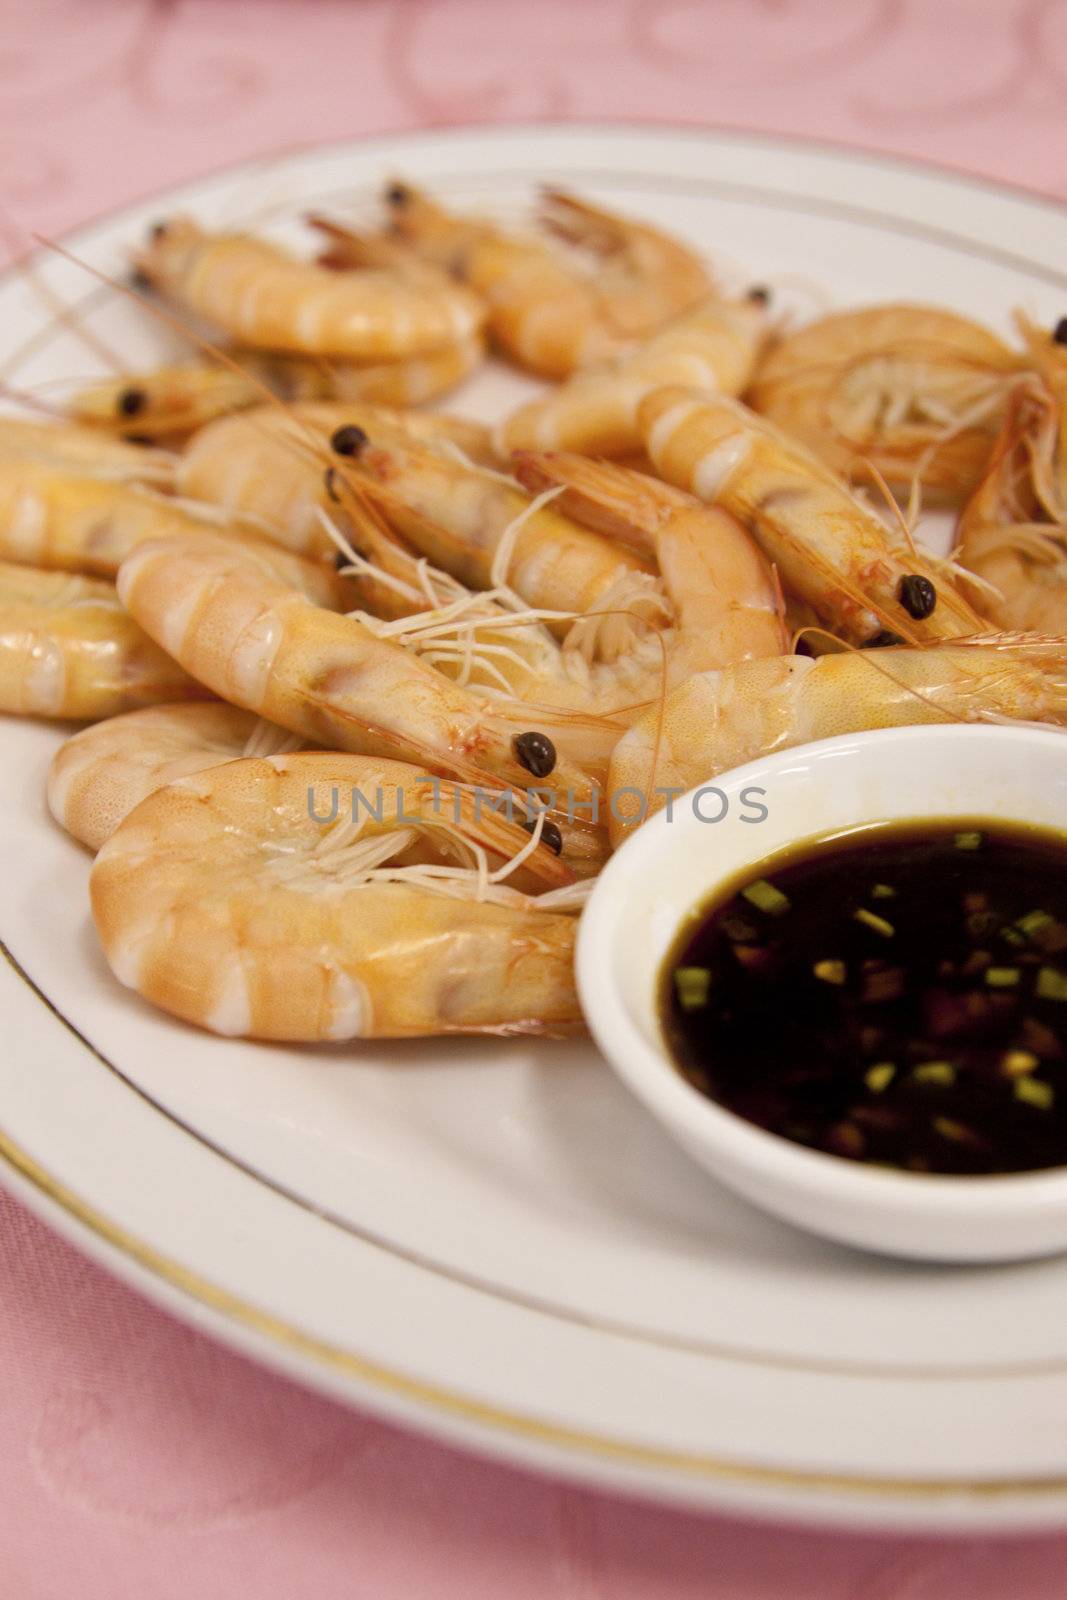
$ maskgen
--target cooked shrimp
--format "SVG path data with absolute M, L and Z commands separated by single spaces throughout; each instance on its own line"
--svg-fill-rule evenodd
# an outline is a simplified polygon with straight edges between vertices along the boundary
M 638 412 L 650 457 L 663 477 L 732 512 L 748 527 L 790 591 L 813 607 L 822 620 L 846 641 L 861 644 L 923 641 L 981 632 L 986 624 L 963 598 L 949 571 L 913 546 L 896 546 L 883 522 L 851 493 L 826 465 L 736 400 L 684 388 L 667 388 L 649 395 Z
M 352 427 L 365 434 L 383 424 L 423 441 L 447 440 L 475 462 L 496 459 L 485 428 L 444 414 L 394 412 L 368 405 L 296 405 L 289 411 L 269 406 L 218 420 L 202 430 L 189 443 L 175 473 L 179 493 L 215 505 L 254 524 L 288 547 L 312 557 L 331 553 L 330 540 L 323 530 L 320 511 L 334 507 L 326 477 L 330 465 L 339 463 L 328 443 L 339 427 Z
M 1034 378 L 1018 388 L 983 479 L 959 518 L 957 553 L 960 563 L 981 581 L 975 599 L 998 627 L 1067 633 L 1067 494 L 1067 473 L 1063 468 L 1062 410 L 1045 384 Z
M 674 690 L 663 705 L 650 708 L 616 745 L 609 772 L 609 791 L 613 798 L 610 828 L 615 845 L 639 821 L 706 779 L 772 752 L 839 734 L 910 724 L 1013 719 L 1067 725 L 1067 643 L 1062 639 L 1028 639 L 1009 635 L 937 643 L 917 649 L 893 648 L 873 654 L 857 651 L 812 657 L 782 656 L 698 674 Z
M 397 361 L 374 364 L 337 364 L 332 367 L 327 398 L 339 402 L 364 402 L 401 408 L 421 406 L 442 397 L 460 385 L 482 365 L 486 354 L 485 341 L 479 333 L 421 356 Z
M 573 518 L 611 538 L 642 542 L 657 564 L 667 608 L 662 650 L 645 636 L 645 677 L 649 688 L 658 688 L 664 674 L 670 687 L 695 672 L 749 658 L 779 654 L 784 643 L 773 578 L 755 543 L 734 517 L 662 482 L 615 464 L 593 462 L 578 454 L 522 452 L 516 456 L 516 472 L 531 491 L 562 490 L 556 504 Z M 581 618 L 574 624 L 566 644 L 581 649 L 588 622 Z M 603 698 L 606 672 L 597 680 L 598 698 Z
M 332 368 L 329 387 L 323 390 L 319 398 L 337 401 L 363 401 L 392 406 L 406 407 L 424 404 L 449 392 L 480 366 L 486 355 L 485 339 L 480 330 L 465 339 L 405 362 L 392 361 L 373 365 L 346 364 Z M 327 248 L 319 255 L 319 264 L 337 269 L 383 269 L 397 271 L 417 285 L 422 282 L 432 294 L 440 285 L 442 268 L 428 261 L 403 242 L 387 235 L 361 233 L 332 219 L 314 213 L 306 219 L 327 237 Z
M 370 364 L 330 361 L 237 348 L 224 352 L 230 358 L 225 364 L 181 363 L 94 383 L 79 391 L 68 404 L 69 414 L 79 422 L 126 436 L 171 441 L 182 439 L 218 417 L 261 404 L 270 393 L 286 403 L 322 401 L 364 401 L 402 407 L 421 405 L 441 397 L 475 371 L 485 357 L 482 335 L 478 334 L 418 357 Z
M 741 394 L 751 378 L 758 352 L 768 333 L 764 294 L 758 293 L 745 301 L 727 302 L 713 295 L 629 352 L 600 367 L 578 371 L 553 392 L 520 406 L 497 430 L 501 453 L 520 448 L 573 450 L 588 455 L 619 457 L 641 448 L 642 440 L 636 414 L 641 401 L 654 389 L 679 382 L 730 394 Z
M 400 763 L 324 752 L 231 762 L 155 791 L 122 823 L 100 852 L 90 876 L 93 915 L 109 964 L 120 981 L 172 1015 L 226 1036 L 309 1041 L 469 1032 L 554 1033 L 581 1026 L 573 976 L 574 918 L 552 909 L 559 897 L 538 898 L 493 881 L 511 877 L 509 858 L 534 844 L 520 829 L 497 818 L 479 816 L 475 796 L 451 784 L 435 784 Z M 532 857 L 550 854 L 535 846 L 513 879 L 530 884 Z
M 393 642 L 378 637 L 358 620 L 325 610 L 249 563 L 242 551 L 224 541 L 206 538 L 161 540 L 140 546 L 122 566 L 118 590 L 134 617 L 199 680 L 224 698 L 318 743 L 363 754 L 399 756 L 446 775 L 474 781 L 486 774 L 520 790 L 551 775 L 553 791 L 573 795 L 576 806 L 592 801 L 597 787 L 585 772 L 559 757 L 544 716 L 464 690 Z
M 647 705 L 694 672 L 755 655 L 777 654 L 784 646 L 772 579 L 751 539 L 734 519 L 667 485 L 618 466 L 561 454 L 520 457 L 517 468 L 528 487 L 554 490 L 569 513 L 610 537 L 641 543 L 659 565 L 660 577 L 643 592 L 604 597 L 604 609 L 574 619 L 561 646 L 542 628 L 506 610 L 507 591 L 475 595 L 385 624 L 363 616 L 365 626 L 417 653 L 463 683 L 487 689 L 499 704 L 523 702 L 535 719 L 548 718 L 559 749 L 593 772 L 604 771 L 617 739 Z M 572 860 L 578 842 L 567 840 Z
M 339 609 L 351 600 L 350 586 L 337 573 L 244 531 L 221 529 L 209 506 L 202 513 L 145 487 L 102 479 L 66 475 L 29 459 L 0 457 L 0 557 L 50 569 L 113 577 L 128 554 L 144 540 L 181 534 L 191 538 L 223 532 L 279 578 L 304 592 L 317 603 Z
M 500 473 L 481 469 L 378 427 L 354 443 L 348 461 L 358 470 L 371 500 L 406 541 L 445 571 L 470 587 L 488 589 L 505 583 L 531 608 L 581 614 L 596 609 L 610 592 L 614 606 L 625 605 L 627 595 L 637 597 L 646 590 L 650 561 L 564 516 L 550 504 L 538 504 Z
M 179 470 L 179 484 L 218 504 L 227 515 L 278 544 L 336 564 L 352 591 L 349 609 L 359 603 L 385 618 L 398 617 L 467 595 L 459 583 L 416 558 L 354 487 L 341 454 L 332 450 L 331 441 L 365 437 L 354 417 L 375 426 L 382 417 L 407 431 L 451 442 L 452 434 L 476 447 L 482 432 L 476 425 L 447 417 L 410 419 L 418 428 L 408 429 L 408 415 L 364 406 L 309 405 L 291 409 L 265 408 L 210 425 L 193 443 Z
M 185 217 L 156 224 L 145 247 L 135 257 L 136 269 L 156 288 L 186 310 L 224 331 L 230 338 L 257 348 L 370 361 L 404 359 L 467 341 L 479 328 L 485 316 L 477 298 L 442 274 L 436 287 L 393 271 L 335 272 L 291 257 L 265 241 L 238 235 L 212 235 Z
M 595 271 L 574 263 L 543 239 L 521 237 L 475 219 L 456 217 L 406 184 L 392 184 L 385 195 L 395 233 L 425 256 L 456 274 L 487 301 L 490 333 L 501 351 L 521 366 L 546 377 L 564 378 L 581 366 L 610 357 L 707 296 L 711 286 L 704 265 L 693 251 L 656 229 L 614 215 L 554 189 L 544 190 L 540 221 L 552 233 L 593 253 Z
M 109 438 L 92 428 L 72 424 L 36 422 L 5 414 L 0 417 L 0 460 L 17 457 L 34 460 L 86 476 L 167 485 L 173 476 L 174 457 L 168 453 Z
M 190 433 L 212 419 L 263 401 L 263 383 L 249 370 L 235 370 L 231 365 L 184 362 L 95 382 L 78 391 L 67 404 L 67 413 L 79 423 L 125 436 L 133 434 L 142 439 L 173 441 Z
M 62 745 L 51 762 L 47 786 L 48 803 L 54 819 L 78 840 L 97 851 L 124 818 L 149 794 L 184 776 L 253 753 L 263 755 L 289 749 L 294 737 L 233 706 L 212 702 L 157 705 L 112 717 L 81 730 Z
M 761 363 L 749 399 L 754 408 L 805 444 L 833 468 L 847 474 L 861 457 L 874 464 L 892 486 L 907 487 L 916 475 L 926 490 L 953 501 L 964 497 L 976 484 L 1004 413 L 1008 392 L 1023 366 L 1022 357 L 973 320 L 941 309 L 905 304 L 892 304 L 841 312 L 823 318 L 782 339 Z
M 92 721 L 158 701 L 203 698 L 205 693 L 143 631 L 124 610 L 112 585 L 101 580 L 0 562 L 0 712 Z

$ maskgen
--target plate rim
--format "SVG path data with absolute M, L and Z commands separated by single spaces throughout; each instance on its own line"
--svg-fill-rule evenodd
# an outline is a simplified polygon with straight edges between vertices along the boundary
M 998 1530 L 985 1519 L 999 1496 L 1060 1497 L 1057 1510 L 1022 1519 L 1033 1525 L 1062 1525 L 1067 1476 L 960 1479 L 883 1478 L 774 1467 L 674 1452 L 540 1421 L 385 1368 L 355 1352 L 329 1347 L 166 1255 L 80 1197 L 18 1143 L 0 1123 L 0 1159 L 10 1186 L 39 1215 L 80 1246 L 142 1292 L 177 1314 L 209 1326 L 225 1342 L 320 1388 L 427 1431 L 512 1461 L 636 1492 L 651 1493 L 696 1505 L 829 1522 L 850 1520 L 841 1505 L 826 1500 L 817 1507 L 780 1503 L 768 1508 L 750 1498 L 730 1507 L 713 1494 L 691 1495 L 663 1481 L 637 1484 L 605 1469 L 605 1460 L 624 1458 L 643 1468 L 684 1471 L 696 1480 L 854 1496 L 907 1498 L 921 1493 L 943 1503 L 965 1494 L 982 1502 L 984 1528 Z M 863 165 L 940 178 L 982 194 L 990 192 L 1064 214 L 1064 202 L 1044 193 L 966 173 L 940 163 L 883 154 L 828 141 L 729 128 L 643 119 L 603 122 L 536 118 L 499 127 L 473 123 L 291 144 L 235 162 L 224 162 L 86 218 L 60 236 L 66 245 L 175 193 L 230 174 L 237 177 L 285 160 L 358 148 L 363 151 L 463 139 L 584 133 L 596 137 L 656 135 L 828 155 Z M 101 1055 L 3 945 L 3 954 L 15 974 L 59 1024 L 96 1055 Z M 324 1371 L 310 1370 L 301 1361 L 313 1360 L 349 1370 L 347 1388 L 338 1388 Z M 390 1404 L 382 1388 L 409 1398 L 412 1409 Z M 7 283 L 20 271 L 18 259 L 0 275 L 0 283 Z M 237 1163 L 202 1138 L 198 1141 L 219 1159 Z M 1014 1509 L 1002 1529 L 1018 1529 L 1021 1518 Z M 934 1523 L 943 1529 L 956 1524 L 950 1511 Z M 506 1443 L 518 1437 L 531 1447 L 517 1452 Z M 550 1459 L 537 1460 L 536 1441 L 547 1447 Z M 915 1527 L 915 1514 L 907 1514 L 898 1525 Z M 960 1525 L 974 1527 L 973 1516 L 960 1514 Z M 506 1439 L 486 1437 L 486 1428 L 505 1433 Z M 156 1114 L 169 1114 L 146 1096 Z M 200 1138 L 175 1118 L 178 1129 Z M 51 253 L 42 245 L 34 257 Z
M 1035 1530 L 1062 1528 L 1067 1474 L 976 1478 L 884 1476 L 783 1467 L 638 1443 L 514 1411 L 405 1372 L 311 1334 L 185 1264 L 81 1197 L 20 1144 L 0 1121 L 0 1183 L 59 1235 L 156 1305 L 220 1339 L 225 1346 L 311 1388 L 437 1439 L 547 1474 L 699 1510 L 737 1513 L 815 1525 L 889 1528 L 1012 1535 L 1022 1527 Z M 2 939 L 3 964 L 53 1022 L 91 1054 L 100 1054 L 24 969 Z M 233 1167 L 221 1152 L 198 1140 L 208 1155 Z M 166 1115 L 151 1099 L 141 1096 L 153 1114 Z M 649 1480 L 644 1474 L 664 1472 L 671 1478 Z M 765 1493 L 765 1501 L 753 1500 L 746 1490 Z M 916 1517 L 916 1496 L 927 1514 Z M 1003 1521 L 996 1516 L 998 1506 L 1009 1511 Z
M 747 143 L 771 149 L 798 147 L 804 152 L 919 176 L 940 177 L 957 186 L 1026 202 L 1062 215 L 1067 211 L 1067 197 L 1036 185 L 988 176 L 962 165 L 917 155 L 879 149 L 801 132 L 784 133 L 717 122 L 698 123 L 659 117 L 614 117 L 607 119 L 530 116 L 510 119 L 505 123 L 466 121 L 430 121 L 415 128 L 380 129 L 336 139 L 283 141 L 258 154 L 206 165 L 161 187 L 139 190 L 118 204 L 88 213 L 56 235 L 55 242 L 69 245 L 84 231 L 103 226 L 170 193 L 233 173 L 237 176 L 291 157 L 354 146 L 362 148 L 485 135 L 500 138 L 560 134 L 612 136 L 655 133 L 678 137 Z M 22 255 L 0 262 L 0 282 L 27 256 L 47 257 L 49 247 L 35 231 L 32 246 Z

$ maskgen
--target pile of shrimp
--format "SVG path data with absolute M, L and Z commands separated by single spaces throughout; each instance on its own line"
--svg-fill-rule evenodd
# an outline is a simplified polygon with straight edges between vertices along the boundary
M 224 1036 L 309 1042 L 458 1033 L 563 1034 L 583 1026 L 572 973 L 576 921 L 598 869 L 664 799 L 766 753 L 837 733 L 925 721 L 1067 721 L 1067 319 L 1048 331 L 1019 316 L 1011 342 L 952 310 L 894 302 L 793 324 L 764 284 L 733 288 L 684 240 L 558 189 L 545 189 L 527 229 L 456 211 L 405 182 L 392 181 L 369 228 L 341 216 L 311 215 L 303 254 L 178 216 L 161 219 L 130 250 L 129 315 L 161 318 L 188 341 L 188 359 L 142 373 L 122 367 L 56 405 L 31 400 L 0 418 L 0 711 L 76 724 L 52 759 L 46 795 L 53 818 L 94 855 L 89 887 L 94 925 L 115 978 L 170 1015 Z M 481 422 L 438 403 L 490 361 L 521 368 L 541 389 L 511 413 Z M 937 557 L 915 534 L 924 495 L 958 518 L 953 552 Z

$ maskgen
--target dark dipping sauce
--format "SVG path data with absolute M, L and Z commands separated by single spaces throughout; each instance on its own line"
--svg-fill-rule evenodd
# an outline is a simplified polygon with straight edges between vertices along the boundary
M 920 1173 L 972 1175 L 1029 1171 L 1067 1163 L 1067 839 L 1055 832 L 977 821 L 864 828 L 784 853 L 688 920 L 664 966 L 660 1001 L 664 1032 L 678 1068 L 696 1088 L 740 1117 L 801 1145 L 863 1163 Z

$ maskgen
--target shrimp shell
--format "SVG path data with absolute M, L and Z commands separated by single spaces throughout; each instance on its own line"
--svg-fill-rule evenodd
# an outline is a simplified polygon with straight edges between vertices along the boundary
M 655 559 L 670 610 L 662 648 L 647 651 L 646 689 L 657 695 L 664 679 L 669 687 L 693 673 L 752 657 L 777 655 L 784 645 L 773 578 L 755 542 L 734 517 L 660 481 L 613 463 L 593 462 L 578 454 L 519 452 L 515 459 L 516 473 L 527 488 L 536 492 L 552 487 L 563 490 L 555 504 L 568 515 L 609 537 L 643 542 L 647 553 Z M 611 673 L 602 667 L 596 681 L 601 700 Z M 581 635 L 585 620 L 579 619 L 571 633 Z
M 373 364 L 332 364 L 326 399 L 339 403 L 366 403 L 402 408 L 421 406 L 441 398 L 460 385 L 483 364 L 486 354 L 485 339 L 478 333 L 423 355 Z
M 303 591 L 317 603 L 338 609 L 350 601 L 351 587 L 334 570 L 315 564 L 246 531 L 220 528 L 216 519 L 197 517 L 192 509 L 146 487 L 100 479 L 64 475 L 34 461 L 0 456 L 0 558 L 66 571 L 113 578 L 130 552 L 146 540 L 181 535 L 191 538 L 223 534 L 280 579 Z
M 581 614 L 590 610 L 627 575 L 643 578 L 652 569 L 649 560 L 560 514 L 552 504 L 538 506 L 521 490 L 495 472 L 485 472 L 381 428 L 373 429 L 348 460 L 365 485 L 367 494 L 399 535 L 446 572 L 470 587 L 488 589 L 505 582 L 526 604 L 534 608 Z
M 110 438 L 93 428 L 72 423 L 43 423 L 3 414 L 0 418 L 0 460 L 23 457 L 60 470 L 118 481 L 169 484 L 173 473 L 174 458 L 170 453 Z
M 844 311 L 820 319 L 780 340 L 760 365 L 748 399 L 755 409 L 802 442 L 835 470 L 847 474 L 861 457 L 873 463 L 892 486 L 907 488 L 916 474 L 927 492 L 956 502 L 975 487 L 1006 407 L 1008 387 L 1023 365 L 1019 355 L 973 320 L 938 308 L 903 303 Z
M 68 413 L 81 423 L 111 432 L 172 442 L 184 438 L 216 418 L 262 404 L 270 394 L 285 402 L 368 402 L 403 407 L 421 405 L 442 397 L 477 369 L 485 357 L 485 341 L 479 333 L 421 356 L 370 364 L 318 359 L 234 347 L 224 353 L 228 361 L 211 365 L 189 361 L 95 383 L 78 392 L 68 404 Z
M 326 483 L 327 470 L 337 459 L 329 448 L 330 437 L 340 426 L 351 425 L 370 433 L 382 426 L 430 443 L 447 440 L 474 461 L 496 460 L 485 427 L 443 414 L 404 413 L 364 404 L 307 404 L 285 410 L 271 405 L 218 420 L 192 438 L 177 467 L 176 483 L 179 493 L 217 506 L 251 523 L 291 549 L 311 557 L 333 556 L 334 548 L 322 526 L 320 511 L 337 509 Z
M 477 297 L 442 276 L 436 287 L 394 271 L 337 272 L 293 258 L 265 241 L 239 235 L 210 235 L 190 219 L 178 217 L 156 225 L 144 247 L 135 256 L 135 266 L 161 293 L 238 341 L 257 348 L 368 361 L 401 360 L 465 342 L 476 333 L 485 318 Z
M 223 703 L 193 702 L 148 707 L 104 720 L 79 731 L 61 745 L 50 766 L 46 795 L 52 816 L 67 832 L 96 852 L 127 815 L 149 794 L 183 777 L 244 755 L 250 740 L 263 725 L 254 715 Z
M 512 745 L 517 733 L 539 730 L 532 711 L 465 691 L 388 639 L 379 638 L 355 618 L 326 611 L 248 562 L 242 551 L 220 539 L 164 540 L 143 545 L 128 559 L 119 573 L 119 591 L 134 617 L 200 681 L 222 697 L 324 746 L 423 763 L 428 770 L 470 781 L 490 775 L 501 785 L 526 790 L 532 779 Z M 573 797 L 575 805 L 592 802 L 597 788 L 587 773 L 560 758 L 551 772 L 552 787 Z
M 812 657 L 786 655 L 697 674 L 674 690 L 663 705 L 652 708 L 617 742 L 609 771 L 609 792 L 621 802 L 612 808 L 610 832 L 616 846 L 631 828 L 665 805 L 668 791 L 678 795 L 719 774 L 776 751 L 841 734 L 912 724 L 1011 719 L 1067 724 L 1067 641 L 1007 635 L 941 642 L 918 649 L 892 648 L 875 652 L 852 651 Z
M 102 580 L 0 562 L 0 712 L 91 721 L 160 701 L 205 698 L 205 691 L 150 639 L 123 609 L 113 586 Z
M 733 303 L 711 296 L 628 353 L 601 367 L 580 370 L 549 394 L 520 406 L 499 428 L 496 441 L 502 454 L 514 449 L 569 450 L 592 456 L 622 457 L 642 447 L 642 439 L 636 416 L 641 402 L 653 389 L 672 384 L 694 385 L 729 394 L 740 394 L 749 383 L 760 348 L 767 336 L 767 316 L 760 298 Z
M 481 296 L 488 306 L 490 333 L 499 350 L 519 365 L 547 378 L 564 378 L 581 366 L 606 359 L 685 310 L 712 288 L 704 265 L 693 251 L 659 230 L 622 218 L 554 188 L 544 190 L 539 217 L 548 231 L 588 250 L 596 262 L 595 271 L 564 257 L 542 238 L 514 235 L 476 219 L 456 217 L 408 184 L 390 184 L 385 196 L 396 236 L 433 261 L 450 269 Z
M 981 632 L 986 625 L 957 590 L 950 576 L 912 546 L 894 546 L 884 523 L 852 494 L 827 466 L 737 400 L 690 389 L 668 388 L 654 392 L 640 405 L 639 417 L 649 454 L 662 477 L 733 513 L 749 529 L 789 590 L 812 605 L 824 622 L 848 642 L 864 645 L 886 630 L 911 643 Z M 916 620 L 901 602 L 901 581 L 908 576 L 923 576 L 934 584 L 937 600 L 932 614 Z
M 107 958 L 118 979 L 170 1014 L 223 1035 L 297 1041 L 460 1033 L 555 1033 L 581 1026 L 573 976 L 574 918 L 538 908 L 536 900 L 515 892 L 507 904 L 424 887 L 416 874 L 393 882 L 356 870 L 361 849 L 381 846 L 375 860 L 388 860 L 390 843 L 407 864 L 447 865 L 481 830 L 468 811 L 457 824 L 446 809 L 446 826 L 426 802 L 427 780 L 398 764 L 324 752 L 231 762 L 152 793 L 119 827 L 98 855 L 90 879 L 93 916 Z M 345 810 L 336 832 L 322 824 L 338 794 L 376 797 L 389 790 L 381 824 L 364 811 L 358 838 Z

